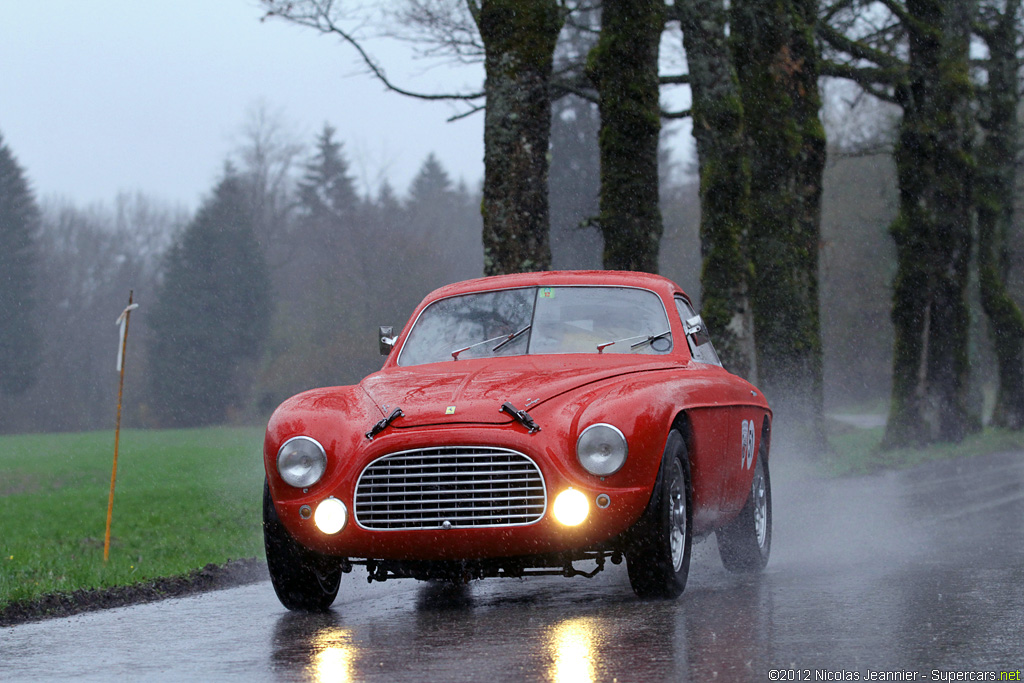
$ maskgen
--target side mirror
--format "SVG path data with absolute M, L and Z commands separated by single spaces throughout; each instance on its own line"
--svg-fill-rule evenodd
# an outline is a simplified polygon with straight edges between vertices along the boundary
M 393 348 L 396 341 L 392 326 L 379 326 L 378 338 L 380 354 L 385 356 L 389 354 Z
M 686 333 L 695 347 L 699 347 L 711 341 L 707 329 L 702 320 L 701 316 L 697 315 L 685 321 Z

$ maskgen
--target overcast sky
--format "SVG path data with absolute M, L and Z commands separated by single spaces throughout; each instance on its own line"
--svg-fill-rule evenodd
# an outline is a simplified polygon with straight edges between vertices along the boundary
M 451 104 L 422 102 L 390 93 L 360 69 L 353 52 L 334 38 L 276 20 L 260 21 L 262 14 L 256 0 L 0 0 L 0 133 L 22 166 L 39 198 L 62 197 L 81 205 L 112 202 L 118 192 L 139 190 L 155 198 L 195 208 L 220 175 L 224 160 L 239 146 L 248 113 L 261 104 L 278 115 L 300 142 L 310 143 L 326 121 L 334 126 L 361 185 L 375 188 L 384 174 L 401 194 L 427 155 L 433 150 L 452 177 L 476 186 L 483 174 L 482 114 L 450 124 L 445 120 L 457 111 Z M 482 70 L 424 66 L 379 43 L 373 45 L 391 77 L 407 86 L 424 90 L 480 87 Z

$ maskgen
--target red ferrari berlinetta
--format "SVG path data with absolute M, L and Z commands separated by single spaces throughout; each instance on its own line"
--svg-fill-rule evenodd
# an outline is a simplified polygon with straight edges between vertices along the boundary
M 686 586 L 692 541 L 715 532 L 724 566 L 734 571 L 759 571 L 768 563 L 771 539 L 771 495 L 768 463 L 772 413 L 759 389 L 722 368 L 704 325 L 681 288 L 664 277 L 636 272 L 570 271 L 520 274 L 477 279 L 445 286 L 426 296 L 398 336 L 381 327 L 379 343 L 387 357 L 382 369 L 353 386 L 316 388 L 287 399 L 270 418 L 263 447 L 266 478 L 263 507 L 266 554 L 272 582 L 281 602 L 290 609 L 323 610 L 336 599 L 342 575 L 364 565 L 371 581 L 398 578 L 468 580 L 476 578 L 541 574 L 592 576 L 609 562 L 626 561 L 631 588 L 642 597 L 676 597 Z

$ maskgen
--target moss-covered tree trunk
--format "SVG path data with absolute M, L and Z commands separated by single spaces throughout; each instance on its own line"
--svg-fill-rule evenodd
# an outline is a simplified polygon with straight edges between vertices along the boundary
M 1016 157 L 1020 147 L 1017 113 L 1020 103 L 1019 73 L 1022 66 L 1017 47 L 1020 39 L 1021 0 L 1008 0 L 1002 12 L 987 18 L 979 32 L 990 50 L 985 65 L 987 81 L 978 94 L 982 113 L 979 118 L 984 138 L 979 150 L 975 190 L 978 224 L 978 262 L 982 305 L 987 317 L 999 368 L 999 387 L 992 419 L 994 424 L 1014 429 L 1024 429 L 1024 314 L 1006 289 L 1009 264 L 1009 235 L 1014 223 L 1014 190 L 1016 183 Z
M 751 299 L 756 337 L 758 382 L 780 412 L 808 430 L 806 436 L 812 448 L 823 446 L 822 411 L 822 352 L 819 317 L 818 272 L 822 178 L 825 160 L 825 134 L 819 118 L 818 65 L 819 55 L 813 38 L 818 6 L 817 0 L 735 0 L 732 10 L 732 48 L 741 90 L 746 130 L 751 142 L 751 185 L 749 247 L 753 268 Z
M 723 0 L 681 0 L 674 6 L 682 28 L 692 95 L 692 118 L 699 163 L 701 220 L 700 230 L 703 265 L 701 276 L 702 293 L 701 297 L 702 315 L 715 336 L 715 344 L 724 365 L 736 374 L 754 379 L 754 341 L 752 313 L 749 298 L 750 259 L 746 249 L 749 225 L 750 168 L 744 128 L 743 105 L 726 35 L 727 15 Z
M 904 22 L 909 38 L 907 85 L 898 88 L 897 97 L 904 111 L 895 152 L 900 198 L 899 213 L 891 228 L 898 252 L 892 316 L 895 334 L 892 402 L 884 443 L 888 447 L 963 439 L 970 425 L 967 407 L 968 373 L 968 325 L 967 285 L 971 243 L 972 118 L 970 108 L 972 94 L 968 71 L 969 30 L 973 17 L 972 0 L 907 0 L 906 8 L 912 20 Z
M 599 93 L 601 121 L 599 136 L 601 174 L 600 181 L 599 223 L 604 239 L 604 268 L 609 269 L 657 272 L 659 247 L 663 229 L 659 205 L 658 154 L 660 119 L 658 68 L 659 43 L 664 24 L 665 9 L 663 0 L 620 0 L 603 4 L 600 39 L 588 58 L 588 71 Z
M 486 275 L 547 269 L 550 265 L 548 183 L 548 150 L 551 111 L 549 90 L 555 44 L 564 20 L 558 0 L 482 0 L 474 13 L 485 48 L 486 108 L 484 130 L 485 166 L 482 208 L 483 224 L 484 270 Z

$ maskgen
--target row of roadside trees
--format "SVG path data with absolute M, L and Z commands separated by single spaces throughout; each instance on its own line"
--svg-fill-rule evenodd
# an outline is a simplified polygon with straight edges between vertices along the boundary
M 262 0 L 267 14 L 334 35 L 356 48 L 371 72 L 391 88 L 409 96 L 485 101 L 484 264 L 488 273 L 548 267 L 547 144 L 552 100 L 569 92 L 595 100 L 600 106 L 601 192 L 597 222 L 603 234 L 605 267 L 655 270 L 662 227 L 657 188 L 657 138 L 661 118 L 692 116 L 700 161 L 704 302 L 709 325 L 722 332 L 722 351 L 729 365 L 756 379 L 797 424 L 810 425 L 810 442 L 820 444 L 823 395 L 818 270 L 826 139 L 820 116 L 819 76 L 829 75 L 856 83 L 869 96 L 896 104 L 902 116 L 894 148 L 900 207 L 891 231 L 898 251 L 892 313 L 895 334 L 892 400 L 885 443 L 891 446 L 959 439 L 980 423 L 968 408 L 970 320 L 967 285 L 973 248 L 972 227 L 978 220 L 983 303 L 998 350 L 1000 386 L 994 419 L 1005 426 L 1024 428 L 1024 325 L 1019 305 L 1006 295 L 1007 226 L 1011 225 L 1020 86 L 1021 3 L 1016 0 L 760 0 L 616 0 L 599 4 L 561 0 L 409 0 L 389 17 L 401 28 L 393 33 L 462 60 L 482 60 L 486 76 L 482 88 L 461 94 L 415 93 L 391 83 L 350 26 L 373 21 L 330 0 Z M 598 38 L 581 63 L 554 71 L 558 38 L 566 28 L 593 32 Z M 686 74 L 660 74 L 659 48 L 671 28 L 681 31 L 689 68 Z M 688 112 L 661 112 L 660 88 L 689 84 L 693 109 Z M 987 57 L 972 63 L 971 44 Z
M 348 25 L 373 23 L 326 0 L 263 1 L 267 14 L 340 36 L 388 87 L 408 95 L 467 102 L 467 114 L 485 108 L 485 174 L 480 205 L 482 225 L 454 242 L 481 256 L 485 274 L 551 267 L 551 243 L 566 237 L 550 230 L 553 201 L 548 192 L 552 114 L 563 96 L 593 103 L 597 111 L 598 205 L 589 224 L 600 231 L 603 267 L 657 270 L 664 229 L 658 171 L 659 137 L 663 119 L 692 118 L 699 157 L 703 309 L 729 367 L 758 380 L 783 415 L 808 428 L 811 443 L 820 443 L 824 369 L 818 271 L 823 240 L 821 205 L 827 154 L 818 81 L 823 74 L 855 82 L 869 98 L 892 102 L 901 115 L 894 151 L 899 189 L 897 218 L 892 225 L 897 260 L 892 319 L 895 332 L 892 412 L 886 441 L 891 445 L 959 438 L 976 423 L 968 406 L 968 330 L 967 275 L 972 252 L 971 228 L 977 220 L 982 297 L 999 359 L 998 423 L 1021 427 L 1019 306 L 1007 292 L 1015 169 L 1017 117 L 1019 82 L 1020 2 L 977 0 L 786 0 L 776 3 L 711 0 L 623 0 L 603 6 L 559 0 L 407 0 L 386 16 L 396 35 L 464 60 L 482 62 L 486 76 L 480 89 L 463 93 L 414 93 L 391 82 Z M 295 154 L 257 139 L 241 173 L 229 170 L 186 234 L 222 210 L 218 198 L 238 195 L 253 208 L 248 220 L 232 208 L 233 220 L 249 223 L 277 286 L 301 293 L 287 308 L 275 307 L 273 330 L 287 330 L 287 343 L 324 349 L 324 331 L 308 327 L 302 296 L 316 304 L 318 292 L 338 293 L 347 281 L 387 292 L 387 274 L 423 261 L 382 257 L 407 248 L 427 249 L 443 241 L 435 231 L 418 244 L 416 231 L 373 235 L 372 211 L 394 202 L 390 189 L 355 209 L 330 182 L 332 134 L 324 130 L 292 202 L 281 188 L 282 169 Z M 685 47 L 688 73 L 660 73 L 660 50 L 668 39 Z M 687 111 L 662 111 L 662 89 L 688 85 L 693 106 Z M 170 251 L 160 301 L 171 298 L 175 258 L 185 261 L 181 241 Z M 314 267 L 341 235 L 353 260 Z M 326 350 L 308 374 L 320 378 L 340 356 Z M 987 58 L 968 61 L 972 35 Z M 169 322 L 161 339 L 180 334 L 181 326 Z M 232 367 L 257 362 L 244 355 Z M 400 300 L 406 286 L 383 300 Z M 975 127 L 970 108 L 982 112 Z M 455 279 L 450 268 L 440 281 Z

